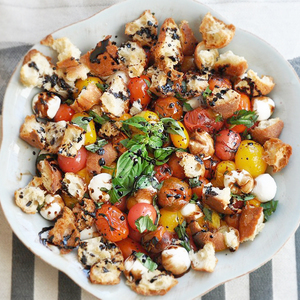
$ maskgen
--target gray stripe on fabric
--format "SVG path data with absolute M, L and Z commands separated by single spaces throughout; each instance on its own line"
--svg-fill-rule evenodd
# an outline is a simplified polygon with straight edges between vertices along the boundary
M 298 228 L 295 234 L 295 244 L 296 260 L 297 278 L 297 283 L 298 295 L 298 299 L 300 300 L 300 228 Z
M 270 261 L 249 275 L 250 281 L 250 300 L 272 300 L 273 298 L 273 290 L 272 265 L 272 261 Z
M 80 300 L 81 298 L 81 288 L 75 283 L 66 275 L 62 272 L 59 272 L 59 279 L 58 296 L 58 300 Z
M 2 114 L 2 112 L 3 100 L 6 88 L 10 78 L 16 66 L 21 59 L 32 46 L 33 45 L 21 45 L 23 46 L 12 47 L 8 48 L 0 49 L 0 58 L 1 56 L 0 65 L 0 114 Z
M 11 300 L 17 300 L 24 299 L 29 300 L 34 299 L 34 254 L 24 246 L 22 242 L 19 240 L 15 234 L 13 234 L 12 267 L 12 278 L 11 283 L 12 281 L 11 294 Z
M 202 296 L 201 300 L 225 300 L 225 286 L 224 284 L 220 286 L 211 291 L 207 294 L 203 296 Z
M 297 73 L 300 78 L 300 57 L 298 57 L 290 60 L 289 61 L 290 63 L 293 67 Z

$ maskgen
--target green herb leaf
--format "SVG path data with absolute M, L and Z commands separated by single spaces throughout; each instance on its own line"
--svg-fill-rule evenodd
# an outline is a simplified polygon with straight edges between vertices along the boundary
M 156 164 L 159 165 L 165 163 L 168 159 L 170 155 L 178 149 L 174 147 L 164 147 L 166 148 L 157 149 L 155 150 L 153 154 L 154 154 L 154 158 L 157 160 Z M 159 164 L 158 162 L 159 160 Z
M 244 110 L 239 110 L 234 113 L 233 116 L 227 119 L 227 122 L 232 125 L 244 125 L 248 128 L 252 127 L 255 123 L 258 117 L 258 116 L 255 111 L 249 111 L 242 109 Z
M 154 262 L 152 261 L 150 257 L 143 253 L 139 252 L 134 252 L 134 254 L 139 261 L 148 269 L 150 270 L 148 271 L 153 271 L 157 269 L 158 265 Z
M 144 230 L 153 231 L 157 229 L 157 226 L 155 226 L 152 220 L 149 216 L 150 215 L 145 215 L 147 216 L 142 216 L 138 218 L 135 222 L 135 224 L 140 233 L 146 232 Z
M 163 123 L 165 131 L 171 134 L 174 134 L 179 135 L 183 137 L 185 137 L 184 131 L 183 130 L 180 126 L 177 121 L 172 118 L 162 118 L 161 121 Z
M 195 178 L 190 178 L 189 180 L 189 184 L 191 188 L 194 188 L 202 185 L 203 181 L 199 180 L 199 178 L 197 177 L 193 177 Z
M 204 94 L 202 94 L 204 99 L 206 99 L 207 95 L 208 96 L 212 93 L 212 89 L 211 91 L 209 87 L 207 87 L 203 93 Z
M 206 207 L 204 207 L 203 210 L 204 215 L 206 220 L 210 221 L 211 223 L 212 221 L 212 210 L 211 210 Z
M 142 131 L 143 132 L 147 133 L 149 129 L 150 125 L 146 120 L 145 118 L 139 116 L 135 116 L 123 121 L 122 120 L 123 125 L 122 127 L 125 131 L 126 132 L 130 132 L 129 125 L 138 129 Z
M 110 121 L 110 118 L 104 114 L 101 116 L 100 116 L 95 112 L 91 110 L 89 111 L 88 112 L 89 116 L 91 116 L 93 118 L 94 122 L 98 123 L 98 124 L 102 125 L 108 121 Z
M 81 116 L 79 116 L 77 117 L 73 119 L 72 119 L 71 123 L 74 124 L 75 124 L 82 128 L 86 131 L 87 131 L 87 127 L 89 123 L 93 118 L 91 117 Z
M 104 83 L 103 84 L 99 83 L 96 83 L 97 88 L 98 88 L 103 92 L 104 92 L 108 89 L 109 85 Z
M 174 229 L 177 234 L 179 239 L 181 240 L 181 244 L 188 252 L 192 250 L 191 249 L 189 238 L 187 234 L 185 229 L 186 225 L 186 221 L 183 221 L 182 224 L 180 224 Z
M 144 78 L 143 79 L 145 83 L 146 83 L 148 88 L 152 85 L 151 84 L 150 81 Z
M 264 220 L 265 222 L 269 220 L 270 216 L 276 211 L 278 203 L 278 200 L 273 200 L 263 203 L 261 203 L 261 207 L 263 207 L 264 216 Z
M 247 201 L 251 200 L 255 198 L 255 195 L 251 194 L 243 194 L 239 195 L 231 193 L 231 197 L 232 197 L 239 201 Z
M 105 145 L 108 143 L 105 139 L 97 139 L 96 143 L 88 145 L 85 146 L 86 149 L 91 152 L 95 153 Z
M 161 138 L 156 136 L 151 136 L 149 139 L 148 145 L 153 149 L 158 149 L 162 147 L 163 146 L 163 142 Z
M 161 215 L 157 202 L 157 196 L 156 194 L 153 198 L 153 205 L 156 211 L 157 215 L 156 221 L 155 221 L 154 225 L 156 225 L 157 227 L 160 218 L 161 216 Z M 163 183 L 162 181 L 161 185 Z
M 218 122 L 222 122 L 223 120 L 223 119 L 222 115 L 218 115 L 215 117 L 215 121 Z
M 198 200 L 198 197 L 196 193 L 193 193 L 191 200 L 195 200 L 194 201 Z

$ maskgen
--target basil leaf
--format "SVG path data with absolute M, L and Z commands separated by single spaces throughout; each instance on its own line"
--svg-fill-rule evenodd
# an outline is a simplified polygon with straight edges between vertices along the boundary
M 270 216 L 276 211 L 278 203 L 278 200 L 272 200 L 261 204 L 260 206 L 263 207 L 264 219 L 265 222 L 269 220 Z
M 190 111 L 193 110 L 193 109 L 190 104 L 189 104 L 187 99 L 183 98 L 181 94 L 177 92 L 176 91 L 175 97 L 182 102 L 182 104 L 186 111 Z M 185 88 L 186 90 L 186 85 Z
M 164 147 L 166 148 L 162 148 L 154 150 L 154 157 L 156 160 L 156 165 L 160 165 L 168 161 L 170 155 L 174 152 L 178 150 L 178 148 L 172 147 Z
M 163 141 L 161 140 L 162 139 L 156 136 L 151 136 L 149 139 L 148 145 L 152 148 L 154 149 L 158 149 L 162 147 L 163 145 Z
M 150 81 L 144 78 L 143 79 L 145 83 L 146 83 L 148 88 L 152 85 L 151 84 Z
M 206 97 L 210 95 L 212 92 L 213 91 L 209 89 L 211 88 L 207 87 L 203 93 L 202 95 L 205 100 L 206 98 Z
M 108 89 L 109 85 L 104 83 L 103 84 L 99 83 L 96 83 L 97 88 L 98 88 L 103 92 L 104 92 Z
M 195 178 L 190 178 L 189 180 L 189 184 L 191 188 L 193 188 L 198 187 L 202 185 L 203 181 L 199 180 L 199 178 L 197 177 L 193 177 Z
M 135 222 L 135 224 L 139 232 L 142 233 L 146 231 L 146 230 L 151 231 L 153 231 L 157 229 L 157 226 L 155 226 L 152 220 L 149 216 L 150 215 L 145 215 L 147 216 L 142 216 L 138 218 Z
M 204 215 L 206 220 L 210 221 L 211 223 L 212 221 L 212 210 L 208 209 L 209 208 L 204 207 L 203 210 Z
M 139 261 L 148 269 L 150 270 L 148 271 L 153 271 L 157 269 L 158 265 L 154 262 L 152 261 L 150 257 L 143 253 L 139 252 L 134 252 L 134 254 Z
M 154 224 L 157 226 L 160 218 L 161 216 L 161 215 L 157 202 L 157 195 L 155 195 L 153 199 L 153 205 L 156 211 L 157 215 L 157 216 L 156 220 Z M 163 182 L 160 183 L 163 184 Z
M 129 131 L 129 125 L 133 127 L 135 127 L 143 132 L 147 133 L 149 129 L 150 124 L 147 122 L 145 118 L 139 116 L 135 116 L 123 121 L 122 121 L 124 129 L 127 131 Z
M 91 116 L 93 118 L 94 122 L 98 123 L 98 124 L 102 125 L 108 121 L 110 121 L 110 118 L 104 114 L 101 116 L 99 115 L 95 112 L 91 110 L 88 111 L 89 116 Z
M 175 120 L 172 118 L 162 118 L 161 121 L 164 125 L 165 131 L 171 134 L 174 134 L 179 135 L 183 137 L 185 137 L 184 131 L 183 130 L 176 120 Z
M 255 123 L 258 117 L 258 116 L 255 111 L 249 111 L 242 109 L 244 110 L 239 110 L 234 113 L 233 116 L 227 119 L 227 123 L 231 124 L 232 125 L 244 125 L 248 128 L 252 127 Z
M 160 184 L 156 178 L 156 177 L 151 174 L 152 175 L 141 175 L 135 182 L 134 186 L 134 190 L 136 191 L 140 189 L 144 189 L 151 188 L 158 189 L 160 188 Z
M 108 143 L 105 139 L 98 139 L 95 144 L 86 145 L 85 148 L 89 151 L 93 153 L 95 153 L 105 145 Z
M 174 229 L 178 236 L 178 237 L 181 241 L 180 243 L 188 252 L 191 251 L 190 241 L 185 229 L 186 225 L 186 221 L 183 221 L 182 224 L 180 224 Z
M 77 117 L 73 119 L 72 119 L 71 123 L 74 124 L 75 124 L 82 128 L 86 131 L 87 131 L 87 127 L 90 121 L 94 119 L 91 117 L 81 116 L 79 116 Z
M 255 198 L 255 195 L 251 194 L 243 194 L 239 195 L 231 193 L 231 197 L 232 197 L 239 201 L 247 201 L 251 200 Z

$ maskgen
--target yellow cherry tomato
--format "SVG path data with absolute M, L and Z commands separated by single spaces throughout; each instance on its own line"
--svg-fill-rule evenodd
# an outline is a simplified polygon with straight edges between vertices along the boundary
M 220 228 L 222 224 L 224 224 L 221 219 L 219 214 L 213 210 L 207 207 L 208 209 L 211 213 L 211 220 L 208 220 L 206 216 L 204 215 L 198 219 L 197 220 L 198 224 L 202 227 L 207 227 L 211 229 L 216 229 Z
M 160 211 L 161 216 L 158 223 L 167 229 L 168 231 L 173 232 L 174 232 L 175 227 L 176 227 L 184 221 L 184 218 L 180 212 L 181 211 L 170 211 L 164 208 L 163 207 Z
M 130 119 L 132 116 L 128 113 L 124 113 L 123 115 L 115 119 L 119 121 L 124 121 Z
M 77 204 L 79 200 L 76 198 L 68 195 L 64 193 L 61 194 L 61 195 L 64 202 L 66 206 L 72 209 L 76 204 L 76 202 Z
M 255 198 L 250 200 L 249 199 L 248 203 L 253 206 L 258 207 L 260 207 L 261 203 L 258 199 Z
M 232 161 L 220 161 L 222 162 L 218 163 L 216 169 L 214 178 L 211 181 L 213 185 L 213 186 L 221 188 L 225 187 L 224 186 L 224 174 L 236 169 L 236 166 L 234 162 Z
M 81 91 L 86 88 L 89 83 L 99 84 L 103 84 L 103 82 L 100 78 L 92 76 L 88 76 L 87 79 L 83 80 L 82 79 L 78 79 L 75 84 L 76 88 L 78 89 L 77 92 L 73 93 L 74 98 L 77 98 Z
M 243 169 L 249 172 L 254 178 L 264 173 L 265 173 L 267 166 L 266 162 L 262 158 L 264 150 L 262 146 L 258 143 L 251 140 L 246 140 L 242 141 L 237 151 L 235 158 L 236 168 L 241 170 Z
M 147 110 L 145 111 L 143 111 L 137 114 L 136 116 L 142 117 L 147 120 L 145 121 L 152 122 L 158 122 L 159 120 L 159 116 L 154 112 Z
M 88 185 L 90 182 L 93 176 L 92 176 L 86 168 L 84 168 L 82 169 L 76 173 L 78 175 L 86 181 L 84 182 Z
M 135 197 L 133 196 L 132 196 L 127 199 L 127 203 L 126 205 L 128 210 L 130 210 L 134 205 L 138 203 Z
M 93 144 L 95 143 L 97 139 L 97 135 L 94 122 L 92 119 L 88 124 L 87 127 L 85 135 L 85 145 Z M 88 117 L 90 116 L 86 113 L 77 113 L 73 115 L 72 120 L 73 120 L 78 117 Z
M 189 136 L 187 131 L 183 124 L 179 121 L 177 121 L 179 125 L 182 129 L 185 137 L 180 136 L 182 135 L 174 134 L 170 134 L 170 137 L 175 147 L 185 149 L 188 147 L 189 143 Z

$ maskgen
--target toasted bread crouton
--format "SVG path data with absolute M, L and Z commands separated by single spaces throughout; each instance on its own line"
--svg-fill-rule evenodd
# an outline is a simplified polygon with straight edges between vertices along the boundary
M 39 149 L 43 149 L 45 146 L 45 139 L 46 135 L 45 130 L 45 124 L 42 123 L 38 121 L 35 115 L 30 115 L 32 116 L 26 116 L 26 117 L 23 124 L 21 125 L 20 130 L 20 138 L 22 139 L 32 146 Z
M 103 165 L 109 166 L 110 165 L 115 161 L 118 156 L 118 154 L 114 147 L 113 147 L 111 143 L 108 143 L 101 148 L 95 153 L 88 151 L 86 166 L 87 171 L 93 175 L 98 174 L 100 173 Z
M 62 140 L 58 150 L 58 153 L 63 156 L 68 157 L 74 157 L 76 156 L 79 149 L 84 145 L 85 141 L 85 137 L 84 133 L 85 133 L 84 129 L 76 125 L 70 123 L 68 124 L 67 124 L 65 132 Z
M 147 75 L 151 77 L 151 84 L 149 90 L 153 93 L 159 97 L 175 96 L 176 91 L 180 89 L 180 85 L 182 81 L 182 78 L 179 78 L 179 81 L 173 81 L 169 78 L 168 77 L 165 72 L 157 67 L 150 67 L 149 69 L 148 67 Z
M 131 254 L 126 260 L 124 265 L 125 267 L 124 274 L 127 280 L 126 283 L 132 290 L 141 295 L 147 296 L 164 295 L 174 286 L 179 282 L 172 275 L 158 269 L 151 271 L 144 266 L 134 254 Z M 142 259 L 147 259 L 147 255 L 144 255 Z
M 101 127 L 98 132 L 98 135 L 102 137 L 108 138 L 116 136 L 120 133 L 120 128 L 122 127 L 122 123 L 118 121 L 115 122 L 107 121 Z
M 86 111 L 90 109 L 95 105 L 97 105 L 101 103 L 100 98 L 102 94 L 101 90 L 93 83 L 88 83 L 87 88 L 83 89 L 70 107 L 76 112 L 81 112 Z
M 244 74 L 248 67 L 247 60 L 243 57 L 236 55 L 231 51 L 228 51 L 220 55 L 213 68 L 219 72 L 219 73 L 231 76 L 240 76 Z
M 264 219 L 263 207 L 256 207 L 252 206 L 247 203 L 245 207 L 242 210 L 242 212 L 239 221 L 239 226 L 240 242 L 242 243 L 246 241 L 253 241 L 259 232 L 261 232 L 265 224 L 263 223 Z
M 203 187 L 203 203 L 220 213 L 228 214 L 232 214 L 233 212 L 231 208 L 229 207 L 230 203 L 231 196 L 231 192 L 229 187 L 222 189 L 222 190 L 216 187 L 213 187 L 211 183 L 208 184 Z
M 292 148 L 289 144 L 283 143 L 280 139 L 276 138 L 272 138 L 267 141 L 263 144 L 264 149 L 263 158 L 265 162 L 269 165 L 273 167 L 273 172 L 277 172 L 284 168 L 288 163 L 289 159 L 292 154 Z
M 195 73 L 186 73 L 185 75 L 186 89 L 186 93 L 183 95 L 187 98 L 192 98 L 200 96 L 205 90 L 208 86 L 209 85 L 208 82 L 209 77 L 207 74 L 201 75 L 199 75 Z
M 45 199 L 46 192 L 43 188 L 42 183 L 42 179 L 39 177 L 34 177 L 31 181 L 26 187 L 16 190 L 14 194 L 15 198 L 15 204 L 21 208 L 23 212 L 30 214 L 35 214 L 37 211 L 39 206 L 40 206 L 44 203 Z
M 146 58 L 146 54 L 144 50 L 139 44 L 135 42 L 128 41 L 124 43 L 118 48 L 118 56 L 120 60 L 125 66 L 127 68 L 129 77 L 136 77 L 141 76 L 143 72 L 147 62 Z
M 214 141 L 210 134 L 207 132 L 203 130 L 204 131 L 195 131 L 190 135 L 189 148 L 190 152 L 195 155 L 206 158 L 212 157 L 215 151 L 214 146 Z
M 119 117 L 123 115 L 124 113 L 128 112 L 129 106 L 129 95 L 128 91 L 127 86 L 124 81 L 120 76 L 116 75 L 115 75 L 111 77 L 110 81 L 110 85 L 108 89 L 103 93 L 100 99 L 101 99 L 102 107 L 103 112 L 104 112 L 114 117 Z
M 66 37 L 59 38 L 55 40 L 52 35 L 48 35 L 46 38 L 41 41 L 41 44 L 44 45 L 51 47 L 53 49 L 58 52 L 58 59 L 57 66 L 60 68 L 65 68 L 77 66 L 79 62 L 81 51 Z
M 219 53 L 217 49 L 208 49 L 205 45 L 203 41 L 199 43 L 195 49 L 194 55 L 195 63 L 199 70 L 203 70 L 203 71 L 212 69 L 214 66 L 219 55 Z
M 182 51 L 184 56 L 189 56 L 193 55 L 195 50 L 196 46 L 198 43 L 197 39 L 196 39 L 192 30 L 189 25 L 188 21 L 184 20 L 182 20 L 179 26 L 179 29 L 181 33 L 180 38 L 181 45 L 182 47 Z
M 247 73 L 245 77 L 238 79 L 236 83 L 234 85 L 234 89 L 246 94 L 251 97 L 261 96 L 262 95 L 266 95 L 272 91 L 275 85 L 273 78 L 269 76 L 263 75 L 260 78 L 254 71 L 250 69 Z
M 43 181 L 43 185 L 50 194 L 55 194 L 61 187 L 62 174 L 61 173 L 59 169 L 58 164 L 56 160 L 49 159 L 45 159 L 40 161 L 37 165 L 37 167 L 41 175 Z
M 57 220 L 53 228 L 49 232 L 48 238 L 48 242 L 57 246 L 60 250 L 61 254 L 66 254 L 68 253 L 78 246 L 80 239 L 80 234 L 78 230 L 75 225 L 75 217 L 72 211 L 66 206 L 64 206 L 62 217 Z
M 151 10 L 145 10 L 140 16 L 139 18 L 131 22 L 126 24 L 125 29 L 125 34 L 131 36 L 133 41 L 139 42 L 142 46 L 147 46 L 151 47 L 157 40 L 157 32 L 158 22 L 155 16 L 149 11 Z
M 51 58 L 44 55 L 40 52 L 32 48 L 27 54 L 24 59 L 23 64 L 21 68 L 20 75 L 20 79 L 23 85 L 33 88 L 34 87 L 42 88 L 48 91 L 57 93 L 63 97 L 67 97 L 68 95 L 73 93 L 75 89 L 74 85 L 70 85 L 70 83 L 66 81 L 62 74 L 60 74 L 56 71 L 54 66 L 51 62 Z
M 210 12 L 208 12 L 204 17 L 201 23 L 199 30 L 202 35 L 205 45 L 208 49 L 212 49 L 217 48 L 217 49 L 222 48 L 228 45 L 233 38 L 235 33 L 235 26 L 231 24 L 227 25 L 222 21 L 212 16 Z
M 176 155 L 177 157 L 181 158 L 179 165 L 183 167 L 184 171 L 186 177 L 191 178 L 202 176 L 204 176 L 205 171 L 205 167 L 203 162 L 200 157 L 197 156 L 189 153 L 178 151 L 177 150 Z
M 116 71 L 124 69 L 124 66 L 117 61 L 117 57 L 118 47 L 110 41 L 111 36 L 107 36 L 105 39 L 99 42 L 94 49 L 88 52 L 81 57 L 80 61 L 89 68 L 91 73 L 96 76 L 103 77 L 112 75 Z
M 62 181 L 62 191 L 66 193 L 68 195 L 80 200 L 82 199 L 84 195 L 87 190 L 87 187 L 85 182 L 83 178 L 76 174 L 71 172 L 66 172 Z
M 218 260 L 215 256 L 215 250 L 213 244 L 209 241 L 204 247 L 196 252 L 193 251 L 193 250 L 189 252 L 189 257 L 190 255 L 192 269 L 197 270 L 195 271 L 213 272 L 217 264 Z
M 111 285 L 118 284 L 120 281 L 120 277 L 121 273 L 124 269 L 124 259 L 121 251 L 119 247 L 114 243 L 107 240 L 102 236 L 100 237 L 96 237 L 79 243 L 78 252 L 78 258 L 81 263 L 87 268 L 91 268 L 90 273 L 90 279 L 92 283 L 98 284 Z
M 281 119 L 277 118 L 272 118 L 267 120 L 261 121 L 258 124 L 258 125 L 250 129 L 250 133 L 251 133 L 253 139 L 263 145 L 265 142 L 271 138 L 278 138 L 280 135 L 282 131 L 284 126 L 284 122 Z
M 225 226 L 220 227 L 218 231 L 222 233 L 224 236 L 224 240 L 227 248 L 232 252 L 238 250 L 240 243 L 239 231 L 235 228 L 228 226 L 225 225 Z
M 238 109 L 241 97 L 240 94 L 233 90 L 232 89 L 222 88 L 215 87 L 210 95 L 208 95 L 206 99 L 209 107 L 216 113 L 220 114 L 224 119 L 226 119 L 232 116 Z
M 225 174 L 224 175 L 224 185 L 225 187 L 229 187 L 232 193 L 238 195 L 244 194 L 248 194 L 252 192 L 254 185 L 254 180 L 250 173 L 247 171 L 243 169 L 244 170 L 234 170 L 230 171 Z
M 164 21 L 161 28 L 157 44 L 155 45 L 154 54 L 155 63 L 156 63 L 158 67 L 166 73 L 171 80 L 176 80 L 183 75 L 174 69 L 174 67 L 182 62 L 183 58 L 182 47 L 181 48 L 180 37 L 181 33 L 175 22 L 172 18 L 169 18 Z
M 75 216 L 76 220 L 76 227 L 77 227 L 79 231 L 81 231 L 86 228 L 89 228 L 94 224 L 95 220 L 95 216 L 96 208 L 95 204 L 93 200 L 87 198 L 83 198 L 83 199 L 76 203 L 73 209 L 72 210 Z
M 48 122 L 46 125 L 45 129 L 46 137 L 45 136 L 46 141 L 45 146 L 46 147 L 42 148 L 50 153 L 57 153 L 64 137 L 67 126 L 68 123 L 64 121 L 61 121 L 57 122 Z

